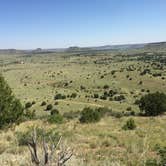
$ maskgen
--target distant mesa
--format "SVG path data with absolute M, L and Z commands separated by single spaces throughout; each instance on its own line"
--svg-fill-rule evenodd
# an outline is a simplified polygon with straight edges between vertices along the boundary
M 42 52 L 43 50 L 40 48 L 35 49 L 33 52 L 38 53 Z
M 90 47 L 84 47 L 72 46 L 68 48 L 53 48 L 47 49 L 37 48 L 33 50 L 28 49 L 26 50 L 8 49 L 0 49 L 0 54 L 35 54 L 39 54 L 43 53 L 43 54 L 47 53 L 62 52 L 79 52 L 96 51 L 118 51 L 141 50 L 149 52 L 158 50 L 159 51 L 166 51 L 166 42 L 156 42 L 152 43 L 148 43 L 136 44 L 131 44 L 113 45 L 98 46 Z
M 73 47 L 69 47 L 66 51 L 70 52 L 71 51 L 80 51 L 82 49 L 80 47 L 76 46 L 71 46 Z
M 14 49 L 0 49 L 0 53 L 10 54 L 14 54 L 18 53 L 18 50 Z

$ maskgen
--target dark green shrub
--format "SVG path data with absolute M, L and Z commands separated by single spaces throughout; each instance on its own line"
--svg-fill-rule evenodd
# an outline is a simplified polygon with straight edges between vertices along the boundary
M 137 127 L 136 126 L 134 119 L 130 118 L 130 119 L 126 121 L 126 123 L 122 128 L 122 129 L 127 130 L 133 130 Z
M 138 103 L 141 113 L 142 113 L 146 116 L 156 116 L 164 113 L 165 111 L 166 113 L 166 95 L 163 93 L 155 92 L 157 93 L 150 93 L 144 96 L 140 99 Z
M 117 94 L 117 91 L 115 90 L 109 90 L 109 96 L 112 97 L 116 94 Z
M 47 104 L 44 100 L 41 104 L 41 106 L 45 106 Z
M 80 88 L 81 90 L 85 90 L 86 88 L 85 87 L 81 85 Z
M 48 104 L 46 108 L 47 111 L 52 110 L 53 107 L 52 104 Z
M 15 98 L 15 97 L 12 93 L 12 91 L 10 87 L 8 85 L 4 79 L 2 75 L 0 75 L 0 128 L 10 125 L 10 124 L 20 122 L 23 116 L 23 108 L 19 100 Z
M 34 101 L 32 101 L 32 105 L 36 104 L 36 102 Z
M 104 85 L 103 87 L 104 89 L 108 89 L 109 87 L 109 85 Z
M 141 81 L 140 80 L 139 85 L 142 85 L 144 83 Z
M 165 166 L 166 164 L 166 147 L 159 147 L 158 150 L 158 154 L 160 157 L 160 161 L 159 166 Z
M 31 107 L 32 105 L 32 103 L 31 102 L 27 102 L 25 105 L 25 109 L 27 109 Z
M 91 123 L 100 121 L 101 117 L 100 113 L 97 111 L 91 108 L 87 107 L 83 109 L 81 113 L 80 119 L 79 119 L 81 123 Z
M 134 116 L 135 115 L 137 114 L 133 111 L 130 111 L 130 115 Z
M 131 107 L 126 107 L 128 108 L 125 110 L 130 111 L 133 109 Z
M 135 112 L 133 111 L 128 111 L 123 113 L 125 117 L 126 116 L 134 116 L 135 114 Z
M 160 73 L 155 73 L 154 72 L 153 77 L 159 77 L 163 75 Z
M 76 98 L 77 96 L 77 94 L 76 93 L 72 93 L 70 97 L 72 98 Z
M 59 93 L 60 94 L 56 94 L 54 97 L 55 100 L 62 99 L 66 99 L 66 96 Z
M 95 109 L 97 110 L 95 111 L 98 111 L 101 117 L 105 116 L 109 115 L 107 116 L 111 115 L 112 111 L 112 109 L 110 109 L 107 107 L 100 107 Z
M 116 75 L 114 75 L 113 78 L 116 78 Z
M 100 79 L 103 79 L 104 77 L 104 75 L 101 75 Z
M 56 109 L 52 109 L 54 110 L 51 110 L 50 114 L 52 115 L 57 114 L 59 114 L 59 111 Z
M 109 97 L 109 101 L 113 101 L 113 98 L 111 97 Z
M 70 84 L 66 82 L 67 83 L 64 83 L 65 88 L 66 87 Z
M 55 105 L 58 105 L 59 103 L 57 101 L 53 104 Z
M 125 115 L 121 112 L 113 111 L 109 114 L 112 116 L 116 118 L 120 118 L 124 116 Z
M 142 76 L 146 74 L 150 74 L 150 69 L 144 69 L 144 71 L 139 74 Z
M 63 116 L 59 114 L 52 114 L 54 115 L 50 115 L 48 119 L 48 122 L 51 123 L 56 123 L 60 124 L 63 123 Z
M 136 99 L 134 103 L 134 104 L 139 105 L 140 100 Z
M 101 98 L 99 99 L 103 100 L 107 100 L 107 96 L 103 95 L 99 97 Z
M 99 98 L 99 95 L 98 94 L 94 94 L 94 98 Z
M 141 89 L 141 92 L 145 92 L 145 89 Z
M 117 72 L 114 70 L 112 70 L 111 73 L 113 75 Z
M 115 96 L 114 99 L 116 101 L 120 101 L 125 100 L 125 96 L 123 95 L 118 95 L 120 96 Z

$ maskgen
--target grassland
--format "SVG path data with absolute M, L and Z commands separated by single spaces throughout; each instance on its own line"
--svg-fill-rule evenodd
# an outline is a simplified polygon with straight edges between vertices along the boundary
M 153 92 L 157 91 L 166 92 L 166 67 L 153 59 L 145 61 L 137 58 L 142 55 L 132 56 L 125 53 L 123 57 L 114 52 L 101 52 L 91 55 L 86 54 L 68 53 L 34 54 L 36 55 L 1 55 L 0 60 L 1 70 L 5 78 L 12 89 L 16 97 L 20 99 L 23 105 L 28 102 L 36 101 L 30 109 L 36 111 L 36 119 L 27 121 L 8 129 L 0 131 L 0 165 L 28 165 L 30 157 L 30 155 L 26 146 L 18 146 L 18 142 L 16 132 L 25 132 L 31 126 L 37 126 L 46 130 L 51 129 L 60 133 L 67 144 L 74 149 L 74 156 L 68 164 L 71 165 L 127 165 L 138 166 L 145 165 L 147 159 L 159 158 L 155 149 L 158 145 L 163 147 L 166 146 L 166 116 L 150 117 L 142 117 L 137 115 L 139 110 L 138 106 L 134 104 L 136 99 L 149 92 Z M 42 101 L 46 101 L 47 104 L 52 104 L 62 115 L 71 112 L 80 112 L 83 108 L 88 107 L 96 108 L 97 107 L 107 107 L 111 109 L 115 112 L 126 113 L 129 106 L 136 115 L 132 117 L 135 121 L 137 128 L 132 131 L 126 131 L 121 128 L 130 117 L 125 115 L 119 118 L 111 116 L 104 117 L 100 122 L 89 124 L 80 124 L 78 118 L 67 119 L 61 124 L 50 124 L 44 119 L 51 113 L 45 110 L 45 106 L 41 106 Z M 93 98 L 94 94 L 98 94 L 102 96 L 104 92 L 109 90 L 117 91 L 117 95 L 124 95 L 126 100 L 120 101 L 116 101 L 112 99 L 108 98 L 104 100 L 100 98 Z M 54 96 L 59 93 L 63 94 L 67 96 L 73 93 L 77 94 L 77 98 L 68 98 L 55 101 L 59 103 L 55 104 Z M 149 69 L 151 73 L 140 75 L 145 69 Z M 153 74 L 161 72 L 162 76 L 156 77 Z M 109 85 L 107 89 L 103 89 L 105 85 Z

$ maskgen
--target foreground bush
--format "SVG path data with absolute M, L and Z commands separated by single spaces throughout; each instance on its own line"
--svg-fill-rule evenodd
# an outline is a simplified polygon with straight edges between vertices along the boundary
M 40 135 L 38 134 L 36 129 L 34 127 L 34 129 L 29 140 L 28 140 L 26 144 L 28 147 L 31 157 L 31 163 L 29 162 L 30 165 L 36 165 L 40 166 L 53 165 L 62 166 L 66 165 L 65 163 L 71 158 L 73 154 L 73 150 L 70 150 L 68 146 L 65 148 L 64 144 L 62 144 L 62 136 L 59 137 L 57 141 L 56 141 L 52 138 L 49 135 L 49 143 L 46 139 L 46 133 L 42 132 L 42 138 L 41 136 L 42 142 L 38 139 L 41 135 L 41 133 L 40 131 Z M 39 130 L 42 131 L 41 129 Z
M 101 113 L 100 115 L 99 111 L 95 110 L 91 108 L 87 107 L 88 108 L 84 108 L 81 113 L 80 119 L 79 119 L 81 123 L 91 123 L 100 121 L 101 117 Z
M 57 130 L 53 129 L 49 129 L 46 133 L 46 131 L 42 129 L 37 127 L 36 130 L 37 136 L 37 140 L 40 142 L 42 142 L 43 133 L 45 133 L 45 138 L 46 142 L 49 142 L 50 140 L 50 138 L 54 140 L 55 141 L 57 141 L 59 137 L 59 133 L 55 131 Z M 19 146 L 23 146 L 27 145 L 30 140 L 31 142 L 31 139 L 32 133 L 34 129 L 32 128 L 27 128 L 29 129 L 25 132 L 15 132 L 15 133 L 17 140 Z
M 19 100 L 15 98 L 15 97 L 12 93 L 12 91 L 10 87 L 8 85 L 4 79 L 2 75 L 0 75 L 0 128 L 4 128 L 2 127 L 9 125 L 13 123 L 18 122 L 22 119 L 23 113 L 23 108 Z
M 34 111 L 27 109 L 24 111 L 24 115 L 23 120 L 27 120 L 34 119 L 36 116 L 36 112 L 37 111 L 33 110 Z
M 50 115 L 48 119 L 48 122 L 51 123 L 56 123 L 60 124 L 63 123 L 63 116 L 60 114 L 52 114 L 54 115 Z
M 159 164 L 158 164 L 156 159 L 149 159 L 147 160 L 146 161 L 145 166 L 159 166 Z
M 133 130 L 137 127 L 136 126 L 134 119 L 130 118 L 131 119 L 127 120 L 126 124 L 122 127 L 122 129 L 127 130 Z
M 158 144 L 156 148 L 157 149 L 155 149 L 157 153 L 158 157 L 158 160 L 157 158 L 155 159 L 156 158 L 152 159 L 151 158 L 146 160 L 145 166 L 165 166 L 166 164 L 166 147 L 161 147 L 159 146 L 158 148 Z
M 157 93 L 151 93 L 144 96 L 138 101 L 137 102 L 142 113 L 147 116 L 156 116 L 164 113 L 165 111 L 166 113 L 166 95 L 163 93 L 155 92 Z
M 158 153 L 157 153 L 160 157 L 160 159 L 159 166 L 165 166 L 166 164 L 166 147 L 160 147 L 157 149 Z

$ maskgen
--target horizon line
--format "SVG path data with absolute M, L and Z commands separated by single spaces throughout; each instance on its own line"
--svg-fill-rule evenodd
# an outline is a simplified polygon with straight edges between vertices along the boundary
M 86 48 L 100 47 L 109 46 L 116 46 L 131 45 L 137 45 L 146 44 L 144 45 L 149 44 L 162 43 L 166 43 L 166 40 L 162 41 L 164 40 L 160 41 L 150 42 L 141 42 L 143 43 L 139 42 L 123 43 L 119 43 L 119 44 L 117 43 L 101 45 L 85 46 L 73 45 L 66 47 L 62 47 L 48 48 L 44 48 L 40 47 L 32 48 L 23 49 L 17 48 L 0 48 L 0 50 L 19 50 L 21 51 L 30 50 L 28 51 L 33 50 L 40 49 L 44 50 L 59 49 L 67 49 L 71 47 Z

